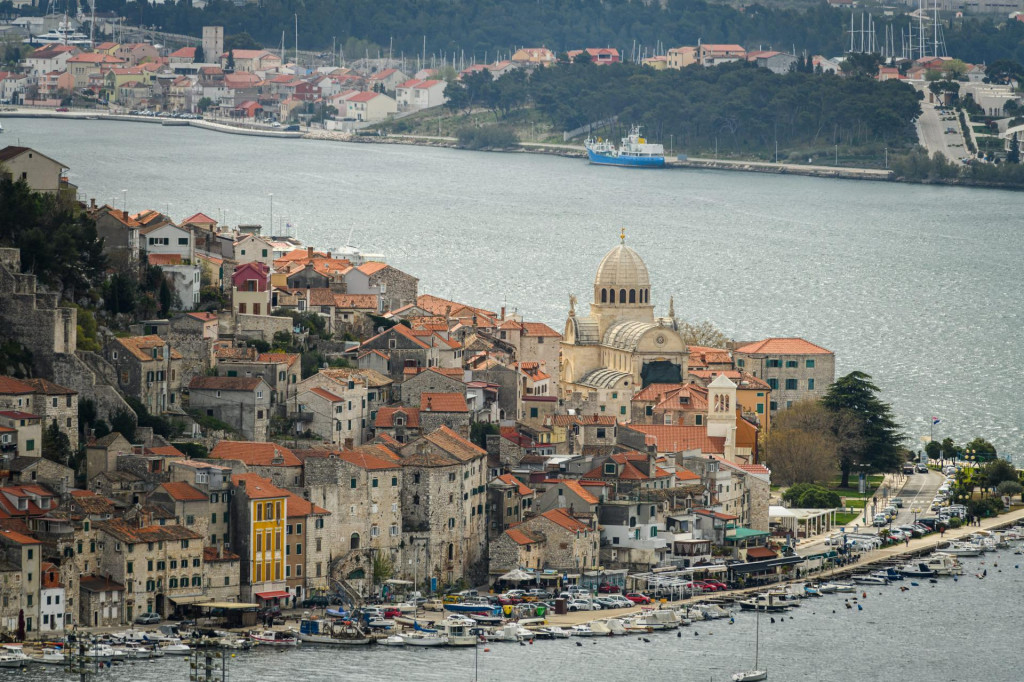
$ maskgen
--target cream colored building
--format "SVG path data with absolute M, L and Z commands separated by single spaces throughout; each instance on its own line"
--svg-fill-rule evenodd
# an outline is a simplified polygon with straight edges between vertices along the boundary
M 669 318 L 655 318 L 650 298 L 650 278 L 644 262 L 634 250 L 624 245 L 624 233 L 621 243 L 608 252 L 599 265 L 594 282 L 594 296 L 588 316 L 577 316 L 575 309 L 575 297 L 571 298 L 570 310 L 561 345 L 560 390 L 566 400 L 576 394 L 587 401 L 584 412 L 603 414 L 625 422 L 629 417 L 630 399 L 634 393 L 651 383 L 678 383 L 687 381 L 688 350 L 673 321 L 671 307 Z

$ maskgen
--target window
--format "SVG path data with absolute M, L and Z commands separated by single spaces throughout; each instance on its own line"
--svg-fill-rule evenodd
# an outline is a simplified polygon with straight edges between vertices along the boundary
M 764 410 L 764 404 L 762 403 L 758 403 L 756 407 L 756 410 L 758 414 L 763 414 Z
M 745 360 L 743 359 L 737 359 L 737 366 L 740 367 L 744 367 L 745 365 Z
M 172 570 L 177 569 L 177 560 L 171 560 L 170 563 L 170 569 Z
M 807 385 L 808 390 L 814 390 L 814 379 L 812 379 L 814 378 L 808 379 L 808 387 Z
M 626 413 L 626 408 L 625 406 L 621 406 L 620 409 L 620 414 L 625 415 Z
M 181 541 L 181 548 L 186 550 L 189 546 L 189 540 L 186 539 Z
M 606 463 L 604 466 L 604 471 L 605 475 L 615 475 L 617 469 L 615 463 Z
M 770 404 L 770 408 L 768 408 L 772 411 L 776 411 L 778 409 L 777 402 L 775 401 L 771 401 Z
M 770 389 L 775 390 L 779 389 L 778 388 L 778 379 L 774 378 L 769 378 L 766 380 L 768 384 Z
M 695 423 L 698 427 L 699 426 L 703 424 L 703 415 L 699 414 L 698 414 L 696 415 L 695 416 Z
M 537 418 L 538 416 L 538 408 L 534 407 L 530 407 L 530 417 L 533 418 Z
M 179 237 L 178 240 L 178 245 L 183 245 L 187 246 L 188 244 L 188 238 L 186 237 Z
M 606 436 L 606 429 L 604 428 L 597 428 L 596 431 L 596 437 L 599 438 L 605 438 Z
M 798 365 L 797 361 L 793 360 L 789 360 L 787 361 L 786 362 L 786 368 L 796 368 Z
M 34 439 L 28 439 L 26 442 L 26 451 L 34 451 Z
M 302 534 L 303 531 L 301 522 L 295 525 L 296 530 L 296 534 Z
M 394 475 L 391 479 L 391 486 L 393 487 L 397 487 L 398 483 L 398 477 Z
M 194 516 L 192 515 L 187 515 L 186 518 L 186 525 L 193 525 L 195 521 Z
M 302 544 L 300 543 L 296 543 L 295 548 L 295 554 L 297 555 L 301 555 L 302 553 Z
M 798 386 L 798 379 L 786 379 L 785 386 L 786 390 L 796 390 Z
M 371 487 L 376 488 L 378 487 L 378 479 L 373 477 Z
M 262 549 L 262 534 L 257 533 L 256 536 L 256 551 L 261 553 Z
M 350 479 L 350 488 L 354 490 L 357 486 L 357 479 L 353 477 L 353 478 Z
M 813 359 L 807 359 L 805 362 L 805 367 L 808 368 L 814 368 L 815 366 L 815 360 Z
M 781 368 L 781 361 L 778 359 L 767 359 L 764 365 L 768 368 Z

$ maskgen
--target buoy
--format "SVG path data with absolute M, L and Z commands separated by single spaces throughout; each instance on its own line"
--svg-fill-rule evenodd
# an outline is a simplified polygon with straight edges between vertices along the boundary
M 859 611 L 863 609 L 862 605 L 858 604 L 858 607 L 857 607 Z
M 646 643 L 650 643 L 650 640 L 647 638 L 643 638 L 643 641 Z
M 848 609 L 852 609 L 852 605 L 848 602 L 846 604 L 846 608 Z
M 677 638 L 681 638 L 682 636 L 681 632 L 677 632 Z
M 489 648 L 485 648 L 484 650 L 485 654 L 486 652 L 490 652 L 490 649 Z
M 773 616 L 770 620 L 770 621 L 773 625 L 775 622 L 775 620 Z
M 695 631 L 694 634 L 695 636 L 699 636 L 699 633 Z
M 862 593 L 862 597 L 865 598 L 867 597 L 866 591 L 863 591 Z
M 581 647 L 583 646 L 582 643 L 577 641 L 576 644 L 576 645 Z M 490 651 L 487 649 L 485 649 L 485 651 Z

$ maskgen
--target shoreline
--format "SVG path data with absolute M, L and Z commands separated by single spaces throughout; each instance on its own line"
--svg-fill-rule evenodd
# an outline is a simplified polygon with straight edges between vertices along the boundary
M 192 127 L 210 131 L 243 136 L 370 144 L 396 144 L 501 153 L 525 153 L 583 159 L 586 155 L 583 146 L 554 143 L 521 142 L 514 148 L 491 148 L 469 149 L 458 146 L 455 137 L 395 134 L 379 136 L 322 130 L 288 131 L 270 128 L 246 127 L 202 119 L 178 119 L 107 113 L 100 110 L 81 109 L 65 112 L 19 107 L 9 111 L 0 111 L 0 118 L 32 118 L 115 121 L 120 122 L 157 124 L 169 127 Z M 895 176 L 895 171 L 871 168 L 791 164 L 749 160 L 728 160 L 693 157 L 682 159 L 666 159 L 666 170 L 713 170 L 881 182 L 892 182 L 928 186 L 939 186 L 1016 191 L 1024 189 L 1002 183 L 985 183 L 960 179 L 930 180 L 911 180 Z

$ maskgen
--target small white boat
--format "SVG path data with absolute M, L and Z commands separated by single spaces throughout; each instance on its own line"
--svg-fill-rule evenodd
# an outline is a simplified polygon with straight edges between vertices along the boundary
M 192 653 L 193 649 L 189 646 L 183 643 L 171 643 L 160 646 L 159 651 L 162 655 L 186 656 Z
M 817 586 L 817 590 L 822 594 L 831 594 L 837 592 L 838 586 L 833 583 L 825 583 Z
M 480 639 L 476 633 L 477 624 L 470 619 L 455 617 L 450 617 L 437 624 L 438 630 L 447 636 L 447 646 L 476 646 Z
M 569 635 L 576 637 L 592 637 L 596 635 L 588 624 L 579 624 L 571 627 L 569 630 Z
M 950 545 L 942 549 L 943 553 L 954 556 L 962 556 L 971 557 L 980 556 L 983 551 L 982 547 L 973 544 L 963 543 L 950 543 Z
M 653 630 L 667 630 L 679 628 L 680 619 L 678 614 L 674 611 L 670 609 L 651 609 L 641 614 L 638 622 L 642 625 L 649 627 Z
M 866 585 L 889 585 L 889 579 L 879 576 L 867 574 L 859 574 L 852 576 L 852 580 L 855 584 Z
M 557 626 L 540 627 L 536 632 L 537 638 L 552 639 L 559 639 L 568 638 L 571 636 L 569 632 Z M 609 621 L 609 626 L 611 626 L 611 621 Z M 625 630 L 620 634 L 625 634 Z M 619 625 L 621 628 L 621 623 Z
M 248 637 L 261 645 L 285 647 L 298 646 L 299 639 L 292 634 L 280 631 L 268 630 L 257 632 L 251 632 Z
M 705 616 L 699 609 L 695 608 L 690 608 L 685 610 L 685 617 L 692 622 L 696 622 L 705 620 Z
M 934 570 L 937 575 L 943 575 L 947 576 L 958 575 L 963 575 L 964 571 L 956 557 L 942 552 L 933 554 L 925 563 L 929 570 Z
M 43 648 L 40 655 L 32 658 L 33 662 L 47 665 L 64 665 L 67 660 L 65 657 L 63 649 L 56 647 Z
M 434 632 L 418 631 L 400 635 L 404 643 L 409 646 L 428 647 L 433 647 L 444 646 L 448 644 L 448 638 L 444 635 Z
M 107 662 L 112 660 L 115 652 L 109 645 L 100 643 L 93 643 L 84 649 L 84 657 L 92 661 L 96 661 Z
M 518 642 L 526 640 L 530 640 L 536 637 L 534 633 L 522 627 L 517 623 L 510 622 L 492 630 L 484 636 L 487 641 L 496 642 Z
M 405 641 L 402 636 L 396 635 L 391 635 L 384 639 L 378 640 L 378 644 L 385 646 L 404 646 L 406 642 Z
M 736 673 L 732 677 L 733 682 L 757 682 L 767 679 L 767 671 L 760 668 L 758 664 L 759 656 L 759 627 L 760 611 L 758 611 L 755 626 L 755 660 L 753 669 Z
M 595 621 L 590 624 L 590 628 L 594 636 L 612 636 L 612 631 L 609 625 L 602 621 Z
M 856 586 L 850 583 L 834 583 L 836 593 L 856 593 Z
M 25 654 L 20 645 L 6 645 L 0 649 L 0 667 L 11 668 L 20 668 L 25 666 L 34 660 Z

